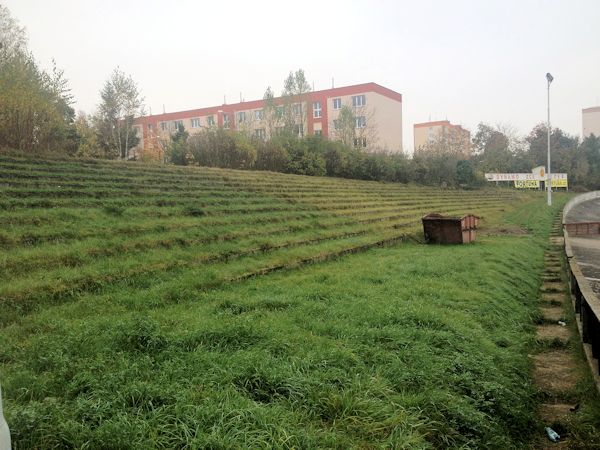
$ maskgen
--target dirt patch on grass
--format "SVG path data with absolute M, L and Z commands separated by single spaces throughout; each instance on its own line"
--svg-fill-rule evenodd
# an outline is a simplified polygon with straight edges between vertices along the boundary
M 561 292 L 564 290 L 564 286 L 562 282 L 544 282 L 541 287 L 541 292 L 544 293 L 556 293 Z
M 541 353 L 532 357 L 534 362 L 534 381 L 542 390 L 549 394 L 555 394 L 567 392 L 574 389 L 577 381 L 576 365 L 574 359 L 567 350 L 555 350 Z
M 554 306 L 550 307 L 541 307 L 540 310 L 545 320 L 551 322 L 556 322 L 564 319 L 564 312 L 562 307 L 558 306 Z
M 555 293 L 550 292 L 546 293 L 542 293 L 540 300 L 542 302 L 546 302 L 554 305 L 563 304 L 565 297 L 563 293 Z
M 548 403 L 540 405 L 539 415 L 541 420 L 546 424 L 551 426 L 555 423 L 563 423 L 574 413 L 570 410 L 575 406 L 573 404 L 559 403 Z
M 567 327 L 556 324 L 557 325 L 541 325 L 536 328 L 536 336 L 538 340 L 551 341 L 557 339 L 564 342 L 568 341 L 570 337 L 570 331 Z
M 542 280 L 545 282 L 561 282 L 561 278 L 559 277 L 561 276 L 549 274 L 551 275 L 546 275 L 542 277 Z

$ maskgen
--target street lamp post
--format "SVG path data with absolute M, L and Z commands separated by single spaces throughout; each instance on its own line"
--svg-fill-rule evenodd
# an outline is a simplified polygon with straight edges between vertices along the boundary
M 547 165 L 548 163 L 547 172 L 547 202 L 548 206 L 552 206 L 552 188 L 551 165 L 550 138 L 551 134 L 550 123 L 550 85 L 553 80 L 553 76 L 549 73 L 546 74 L 547 84 L 547 103 L 548 109 L 547 132 Z

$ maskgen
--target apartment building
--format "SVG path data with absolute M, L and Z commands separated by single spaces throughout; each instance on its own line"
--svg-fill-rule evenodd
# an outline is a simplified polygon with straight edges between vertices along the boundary
M 436 144 L 440 144 L 448 147 L 452 150 L 463 155 L 465 157 L 470 157 L 472 152 L 471 143 L 470 132 L 459 125 L 452 124 L 447 120 L 437 121 L 414 124 L 413 130 L 414 132 L 414 149 L 415 155 L 436 148 Z
M 596 107 L 593 107 L 582 109 L 582 120 L 583 130 L 582 135 L 584 139 L 592 134 L 593 134 L 597 137 L 600 137 L 600 106 Z
M 391 151 L 402 151 L 402 95 L 373 82 L 355 85 L 311 92 L 292 105 L 296 134 L 303 136 L 314 134 L 330 139 L 343 139 L 339 115 L 345 105 L 352 110 L 355 122 L 352 145 L 369 149 L 385 149 Z M 166 140 L 181 124 L 191 135 L 203 129 L 213 127 L 243 131 L 261 138 L 266 139 L 283 127 L 284 102 L 283 98 L 274 98 L 275 111 L 265 111 L 265 100 L 258 100 L 141 117 L 135 119 L 134 126 L 140 141 L 136 149 L 132 149 L 135 154 L 144 153 L 158 158 Z

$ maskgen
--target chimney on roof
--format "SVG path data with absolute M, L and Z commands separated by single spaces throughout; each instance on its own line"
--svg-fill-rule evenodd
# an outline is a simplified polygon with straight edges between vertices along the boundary
M 332 90 L 334 87 L 334 77 L 332 77 L 331 81 L 332 79 Z

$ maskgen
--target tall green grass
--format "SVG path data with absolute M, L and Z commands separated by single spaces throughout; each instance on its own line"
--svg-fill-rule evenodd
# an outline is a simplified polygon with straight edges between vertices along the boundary
M 13 158 L 0 161 L 21 187 L 3 192 L 0 201 L 0 223 L 6 224 L 1 265 L 6 270 L 0 289 L 0 366 L 6 415 L 18 448 L 525 448 L 535 426 L 536 389 L 531 384 L 528 352 L 531 348 L 544 250 L 553 216 L 559 209 L 547 210 L 539 194 L 496 190 L 469 193 L 408 186 L 209 169 L 171 169 L 99 162 L 33 161 Z M 409 240 L 394 246 L 353 253 L 388 238 L 417 237 L 420 215 L 432 209 L 448 213 L 474 212 L 483 216 L 484 233 L 473 246 L 426 246 Z M 82 183 L 64 196 L 47 197 L 48 186 Z M 145 195 L 121 195 L 129 182 Z M 94 183 L 103 183 L 103 198 L 93 198 Z

